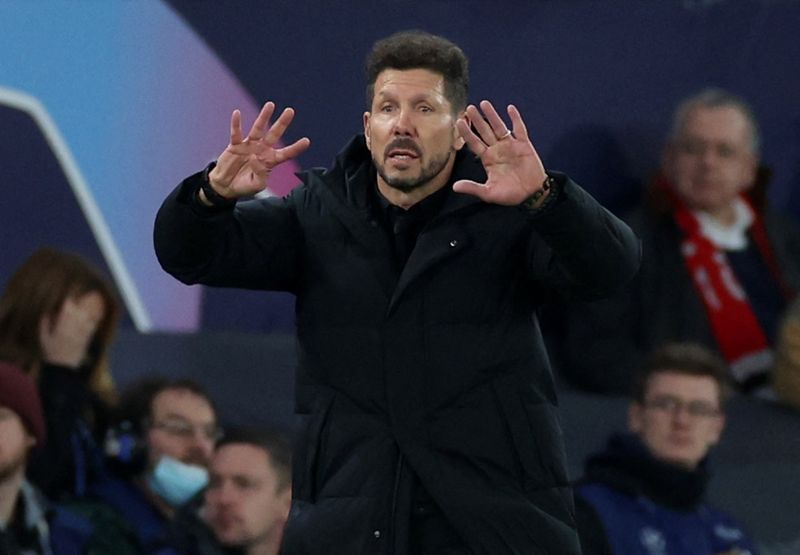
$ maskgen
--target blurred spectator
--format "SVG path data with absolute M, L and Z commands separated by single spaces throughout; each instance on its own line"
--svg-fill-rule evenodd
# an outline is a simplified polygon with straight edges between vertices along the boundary
M 576 517 L 584 555 L 627 554 L 631 553 L 685 555 L 755 554 L 752 541 L 734 519 L 704 502 L 708 473 L 706 457 L 710 448 L 718 442 L 725 423 L 723 404 L 729 385 L 728 373 L 723 361 L 703 347 L 693 344 L 669 344 L 656 351 L 644 367 L 628 411 L 628 426 L 631 433 L 611 436 L 605 451 L 591 457 L 587 460 L 585 477 L 576 486 Z
M 180 507 L 188 502 L 206 486 L 208 479 L 207 468 L 215 441 L 220 437 L 214 405 L 200 385 L 188 380 L 170 380 L 159 378 L 146 378 L 125 389 L 121 397 L 117 424 L 110 429 L 106 442 L 109 465 L 118 474 L 95 482 L 89 488 L 90 498 L 109 507 L 132 528 L 140 553 L 167 555 L 180 552 L 174 547 L 171 527 Z M 98 515 L 86 502 L 84 515 Z
M 759 134 L 751 109 L 740 99 L 718 89 L 708 89 L 683 101 L 675 112 L 672 132 L 663 152 L 661 173 L 642 208 L 628 219 L 643 243 L 642 267 L 630 290 L 611 300 L 571 308 L 562 330 L 565 342 L 557 347 L 560 371 L 575 387 L 609 393 L 625 393 L 632 376 L 648 352 L 667 341 L 695 341 L 718 351 L 728 362 L 738 387 L 743 391 L 771 395 L 767 388 L 778 321 L 800 285 L 800 229 L 765 206 L 766 170 L 759 170 Z
M 210 467 L 210 482 L 205 494 L 205 516 L 218 541 L 228 548 L 234 548 L 244 555 L 277 555 L 280 549 L 283 531 L 291 505 L 291 454 L 288 442 L 277 434 L 247 430 L 241 430 L 227 435 L 217 445 Z
M 0 299 L 0 358 L 17 364 L 37 381 L 44 409 L 49 440 L 44 449 L 37 450 L 29 465 L 28 476 L 52 500 L 85 494 L 87 484 L 97 472 L 101 459 L 98 442 L 105 430 L 108 404 L 113 402 L 115 393 L 107 362 L 108 349 L 117 323 L 119 308 L 113 289 L 99 271 L 79 256 L 44 247 L 31 255 L 14 273 Z
M 780 328 L 776 356 L 776 361 L 773 378 L 774 389 L 778 399 L 800 410 L 800 300 L 796 300 L 788 310 Z
M 93 529 L 87 521 L 47 501 L 38 489 L 25 479 L 26 464 L 32 448 L 45 444 L 46 430 L 40 399 L 34 381 L 16 366 L 0 361 L 0 554 L 7 555 L 47 554 L 52 555 L 77 555 L 89 552 Z

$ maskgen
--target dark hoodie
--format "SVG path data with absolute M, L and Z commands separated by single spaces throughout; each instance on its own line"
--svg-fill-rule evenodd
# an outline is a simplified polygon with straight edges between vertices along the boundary
M 756 553 L 750 540 L 733 519 L 705 505 L 703 500 L 709 478 L 705 460 L 694 470 L 654 458 L 639 438 L 631 434 L 617 434 L 609 439 L 606 450 L 588 458 L 585 469 L 585 477 L 576 484 L 576 519 L 584 555 L 609 555 L 614 553 L 614 545 L 630 545 L 631 552 L 650 553 L 646 544 L 638 534 L 640 529 L 654 528 L 661 542 L 666 541 L 667 553 L 681 553 L 688 545 L 694 555 L 717 553 L 736 548 L 743 549 L 742 553 Z M 682 546 L 673 546 L 669 544 L 670 535 L 680 537 Z M 631 513 L 610 515 L 614 511 L 621 512 L 623 507 Z M 702 536 L 692 541 L 699 528 L 703 530 Z M 702 551 L 707 544 L 714 544 L 710 551 Z M 651 537 L 652 545 L 659 543 Z M 604 500 L 615 500 L 609 504 Z

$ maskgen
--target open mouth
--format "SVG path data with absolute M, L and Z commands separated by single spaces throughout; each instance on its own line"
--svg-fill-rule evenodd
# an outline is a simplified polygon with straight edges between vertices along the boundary
M 421 154 L 417 146 L 412 141 L 404 140 L 394 142 L 387 147 L 385 155 L 386 159 L 389 159 L 399 161 L 411 161 L 419 158 Z
M 395 160 L 404 161 L 409 161 L 418 158 L 418 155 L 414 152 L 402 149 L 397 149 L 389 152 L 387 158 Z

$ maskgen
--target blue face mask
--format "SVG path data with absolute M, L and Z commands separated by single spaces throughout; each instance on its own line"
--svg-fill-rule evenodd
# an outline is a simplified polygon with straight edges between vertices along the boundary
M 169 456 L 162 456 L 156 466 L 146 479 L 151 490 L 173 507 L 182 505 L 203 489 L 208 484 L 208 471 L 202 467 L 183 463 Z

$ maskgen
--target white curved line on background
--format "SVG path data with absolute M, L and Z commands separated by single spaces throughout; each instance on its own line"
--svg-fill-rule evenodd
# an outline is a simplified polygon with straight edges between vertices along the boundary
M 132 278 L 114 241 L 110 230 L 89 189 L 77 163 L 54 121 L 40 101 L 34 97 L 22 92 L 0 86 L 0 103 L 28 113 L 38 125 L 52 149 L 88 222 L 93 234 L 108 265 L 132 320 L 138 331 L 145 332 L 152 330 L 151 318 L 141 298 Z

